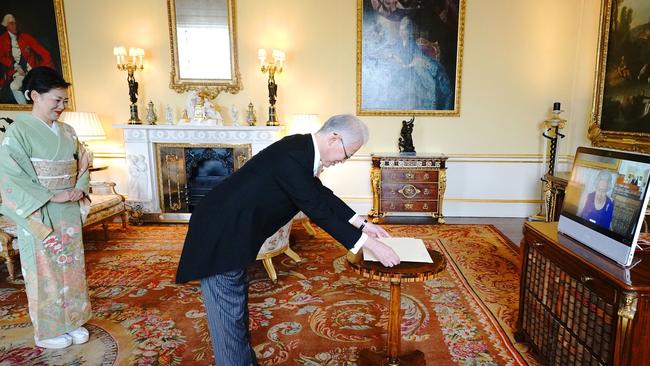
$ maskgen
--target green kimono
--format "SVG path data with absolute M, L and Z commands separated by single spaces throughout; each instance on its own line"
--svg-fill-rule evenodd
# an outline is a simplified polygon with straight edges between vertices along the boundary
M 89 154 L 78 141 L 73 128 L 57 121 L 52 129 L 31 114 L 21 114 L 8 129 L 0 147 L 0 193 L 2 197 L 0 212 L 19 224 L 18 241 L 22 271 L 25 281 L 30 316 L 37 339 L 53 338 L 76 329 L 88 321 L 91 316 L 91 309 L 86 282 L 82 232 L 82 221 L 87 210 L 89 183 Z M 82 201 L 60 203 L 50 202 L 50 198 L 56 193 L 74 188 L 87 193 Z

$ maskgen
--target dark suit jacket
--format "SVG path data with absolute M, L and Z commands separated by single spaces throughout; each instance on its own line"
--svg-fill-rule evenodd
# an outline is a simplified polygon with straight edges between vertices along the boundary
M 311 135 L 290 135 L 271 145 L 257 154 L 241 168 L 217 186 L 203 198 L 192 214 L 176 277 L 178 283 L 202 278 L 236 269 L 242 269 L 255 260 L 261 246 L 265 240 L 301 211 L 347 248 L 351 248 L 361 236 L 361 232 L 347 221 L 356 213 L 313 176 L 313 168 L 315 153 Z

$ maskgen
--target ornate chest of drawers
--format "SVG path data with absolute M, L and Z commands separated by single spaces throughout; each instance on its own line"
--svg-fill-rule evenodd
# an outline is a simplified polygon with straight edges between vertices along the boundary
M 445 164 L 448 157 L 442 156 L 424 155 L 404 156 L 397 154 L 372 154 L 371 183 L 373 194 L 373 207 L 369 214 L 375 222 L 387 215 L 403 216 L 428 215 L 437 219 L 439 223 L 444 223 L 442 212 L 443 200 L 446 184 L 446 169 Z

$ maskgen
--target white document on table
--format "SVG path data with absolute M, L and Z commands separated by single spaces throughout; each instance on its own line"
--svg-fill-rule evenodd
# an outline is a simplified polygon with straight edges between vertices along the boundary
M 421 239 L 400 237 L 393 237 L 389 238 L 378 238 L 378 240 L 392 248 L 398 255 L 401 262 L 412 262 L 433 263 L 431 258 L 424 243 Z M 364 248 L 363 255 L 364 260 L 369 261 L 379 261 L 372 252 Z

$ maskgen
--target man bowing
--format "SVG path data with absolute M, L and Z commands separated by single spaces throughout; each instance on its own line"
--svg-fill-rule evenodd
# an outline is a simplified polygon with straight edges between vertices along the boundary
M 395 252 L 375 238 L 390 236 L 384 229 L 364 220 L 322 184 L 317 175 L 320 168 L 332 166 L 347 160 L 368 141 L 368 129 L 362 121 L 351 115 L 337 115 L 328 119 L 318 132 L 312 134 L 287 136 L 258 153 L 240 169 L 214 188 L 201 201 L 192 214 L 175 281 L 180 283 L 200 279 L 215 358 L 218 365 L 257 365 L 256 357 L 251 345 L 248 324 L 248 283 L 246 267 L 254 261 L 264 241 L 301 211 L 343 245 L 355 253 L 363 247 L 373 252 L 384 266 L 399 265 L 399 258 Z

